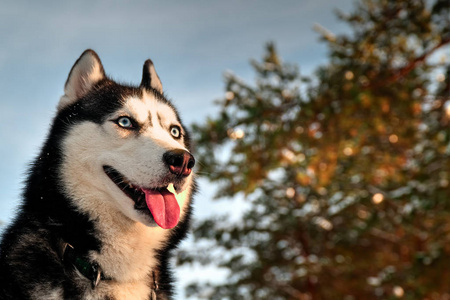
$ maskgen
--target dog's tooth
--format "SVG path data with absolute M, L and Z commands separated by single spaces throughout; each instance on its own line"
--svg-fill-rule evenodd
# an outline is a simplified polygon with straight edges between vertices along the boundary
M 167 187 L 166 189 L 173 193 L 176 193 L 177 191 L 177 187 L 172 183 L 170 183 Z

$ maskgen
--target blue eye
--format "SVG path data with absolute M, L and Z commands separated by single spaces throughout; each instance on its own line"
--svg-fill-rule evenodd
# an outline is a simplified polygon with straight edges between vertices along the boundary
M 181 129 L 177 126 L 172 126 L 170 130 L 171 135 L 175 138 L 179 138 L 181 135 Z
M 133 128 L 133 124 L 130 118 L 126 117 L 119 117 L 116 122 L 120 127 L 130 129 L 128 128 Z

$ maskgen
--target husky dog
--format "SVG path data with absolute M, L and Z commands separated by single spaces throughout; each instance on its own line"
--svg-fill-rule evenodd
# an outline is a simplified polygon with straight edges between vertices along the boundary
M 19 212 L 14 221 L 4 232 L 0 248 L 0 299 L 116 299 L 173 299 L 172 277 L 169 262 L 171 252 L 186 235 L 191 215 L 191 197 L 195 189 L 193 176 L 194 158 L 191 154 L 189 136 L 172 104 L 164 97 L 161 82 L 150 59 L 145 62 L 140 86 L 121 85 L 106 77 L 101 61 L 94 51 L 86 50 L 71 69 L 48 136 L 39 155 L 31 166 Z

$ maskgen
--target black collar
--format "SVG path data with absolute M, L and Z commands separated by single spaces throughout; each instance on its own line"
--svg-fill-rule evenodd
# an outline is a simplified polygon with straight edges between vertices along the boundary
M 94 289 L 98 284 L 102 280 L 113 280 L 110 278 L 106 278 L 101 268 L 97 262 L 92 261 L 76 252 L 76 251 L 72 245 L 68 243 L 63 243 L 62 250 L 62 259 L 65 264 L 70 264 L 74 266 L 81 274 L 91 281 L 92 288 Z
M 89 259 L 84 256 L 80 255 L 71 244 L 62 241 L 62 248 L 61 254 L 62 260 L 65 265 L 71 265 L 75 267 L 81 274 L 91 281 L 91 285 L 94 290 L 101 280 L 109 281 L 114 279 L 105 276 L 101 268 L 98 263 Z M 152 272 L 153 285 L 151 288 L 151 299 L 156 299 L 156 293 L 159 289 L 158 280 L 158 274 L 157 270 Z

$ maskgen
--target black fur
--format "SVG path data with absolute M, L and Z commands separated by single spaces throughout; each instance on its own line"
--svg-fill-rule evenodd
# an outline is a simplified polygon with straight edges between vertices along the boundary
M 102 245 L 95 228 L 94 221 L 90 221 L 89 217 L 75 209 L 70 199 L 61 192 L 62 184 L 58 175 L 62 162 L 61 144 L 71 126 L 82 121 L 89 121 L 99 123 L 105 121 L 106 116 L 118 109 L 122 104 L 123 96 L 141 95 L 143 87 L 151 90 L 159 100 L 170 104 L 163 95 L 144 84 L 140 87 L 121 85 L 105 77 L 77 102 L 62 109 L 55 117 L 48 136 L 40 153 L 31 165 L 23 194 L 23 200 L 15 219 L 3 234 L 0 246 L 0 299 L 30 299 L 32 290 L 41 283 L 53 287 L 63 287 L 64 299 L 81 299 L 80 294 L 87 286 L 80 286 L 80 282 L 73 279 L 75 270 L 62 263 L 61 242 L 72 244 L 82 256 L 91 251 L 101 251 Z M 191 217 L 191 206 L 184 218 L 172 231 L 170 239 L 158 252 L 159 263 L 158 274 L 158 299 L 170 299 L 173 294 L 173 279 L 169 264 L 169 260 L 171 253 L 182 239 L 186 236 Z M 185 135 L 185 143 L 189 147 L 189 136 Z M 149 270 L 149 285 L 151 285 L 151 275 L 153 270 Z

